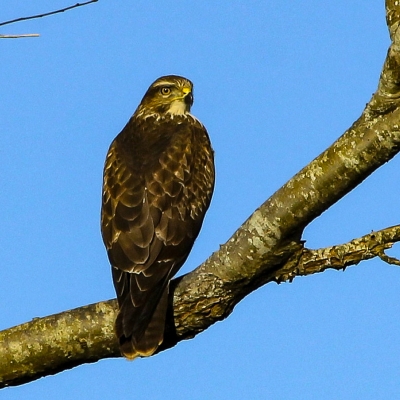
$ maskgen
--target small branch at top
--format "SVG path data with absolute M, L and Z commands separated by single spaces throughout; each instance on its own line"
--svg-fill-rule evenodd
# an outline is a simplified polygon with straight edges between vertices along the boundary
M 99 0 L 92 0 L 81 3 L 78 3 L 74 5 L 61 9 L 45 13 L 26 17 L 22 17 L 15 19 L 3 22 L 0 23 L 0 26 L 2 26 L 10 24 L 17 22 L 35 19 L 52 15 L 60 13 L 79 7 L 84 6 L 91 3 L 97 2 Z M 20 35 L 15 35 L 21 37 L 23 37 Z M 4 37 L 4 35 L 1 36 Z
M 10 35 L 4 35 L 0 34 L 0 39 L 5 38 L 19 38 L 34 37 L 38 37 L 41 35 L 37 34 L 26 34 Z

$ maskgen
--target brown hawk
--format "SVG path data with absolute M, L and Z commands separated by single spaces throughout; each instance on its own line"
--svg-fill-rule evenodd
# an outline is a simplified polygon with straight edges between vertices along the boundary
M 110 146 L 105 162 L 103 184 L 101 223 L 102 236 L 107 250 L 119 306 L 119 311 L 114 327 L 120 344 L 121 353 L 129 359 L 152 355 L 163 341 L 167 305 L 169 281 L 184 263 L 200 230 L 206 211 L 209 207 L 214 185 L 214 171 L 213 152 L 206 129 L 189 111 L 193 101 L 193 85 L 188 79 L 172 75 L 159 78 L 150 86 L 132 117 Z

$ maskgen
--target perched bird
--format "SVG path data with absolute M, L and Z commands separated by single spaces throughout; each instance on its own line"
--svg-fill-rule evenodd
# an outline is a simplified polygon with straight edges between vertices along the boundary
M 179 76 L 170 75 L 159 78 L 150 86 L 132 117 L 110 146 L 105 162 L 103 184 L 101 222 L 102 237 L 107 250 L 119 306 L 115 327 L 122 354 L 128 359 L 152 355 L 163 341 L 168 296 L 169 282 L 184 263 L 200 230 L 206 211 L 209 206 L 214 186 L 214 167 L 213 152 L 206 129 L 190 112 L 193 101 L 193 85 L 189 80 Z

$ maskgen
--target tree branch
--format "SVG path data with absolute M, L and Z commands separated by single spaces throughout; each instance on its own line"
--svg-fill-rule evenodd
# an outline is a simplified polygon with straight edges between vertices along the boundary
M 378 257 L 389 264 L 400 265 L 400 261 L 395 258 L 386 255 L 385 250 L 391 248 L 393 244 L 400 241 L 400 225 L 396 225 L 361 237 L 344 244 L 316 250 L 305 249 L 294 254 L 284 267 L 279 270 L 273 280 L 279 283 L 286 281 L 292 282 L 296 276 L 304 276 L 313 274 L 323 272 L 327 269 L 344 270 L 349 266 L 356 265 L 362 261 Z
M 113 324 L 117 311 L 117 300 L 109 300 L 42 318 L 36 318 L 29 322 L 0 332 L 0 360 L 0 388 L 12 385 L 18 385 L 86 363 L 95 362 L 103 358 L 120 357 L 118 344 L 113 331 Z M 216 321 L 226 318 L 230 313 L 233 307 L 226 307 L 245 295 L 247 291 L 239 282 L 229 290 L 226 288 L 221 291 L 219 297 L 215 295 L 216 277 L 212 276 L 205 277 L 196 272 L 173 281 L 173 291 L 174 315 L 169 315 L 165 337 L 165 341 L 159 351 L 172 347 L 181 340 L 190 339 Z M 295 276 L 303 276 L 325 271 L 329 268 L 340 270 L 368 259 L 382 255 L 384 250 L 391 247 L 394 243 L 400 241 L 400 224 L 353 240 L 348 243 L 317 250 L 299 249 L 282 268 L 265 276 L 265 282 L 277 282 L 292 281 Z M 207 281 L 206 286 L 209 292 L 204 288 L 203 277 Z
M 199 267 L 191 273 L 172 281 L 165 339 L 159 351 L 173 346 L 180 341 L 193 337 L 214 323 L 227 317 L 241 299 L 265 283 L 292 280 L 295 276 L 321 272 L 328 268 L 341 269 L 377 255 L 387 262 L 398 262 L 384 254 L 384 250 L 399 239 L 399 226 L 370 234 L 346 244 L 313 251 L 303 248 L 301 237 L 304 228 L 324 211 L 358 185 L 369 175 L 400 151 L 400 33 L 397 27 L 400 20 L 400 11 L 396 1 L 388 0 L 386 4 L 388 25 L 392 40 L 380 78 L 378 89 L 360 117 L 336 142 L 291 179 L 254 212 L 251 216 L 224 245 Z M 40 319 L 0 332 L 0 385 L 15 385 L 83 363 L 96 361 L 102 358 L 119 356 L 112 329 L 116 306 L 115 299 Z
M 26 17 L 22 17 L 11 20 L 5 21 L 0 23 L 0 26 L 2 26 L 18 22 L 34 19 L 40 18 L 60 13 L 79 7 L 84 6 L 91 3 L 97 2 L 99 0 L 91 0 L 83 3 L 76 3 L 75 5 L 69 6 L 64 8 L 49 12 L 35 15 Z
M 4 35 L 0 34 L 0 39 L 7 38 L 19 38 L 34 37 L 38 37 L 41 35 L 37 34 L 28 34 L 10 35 Z

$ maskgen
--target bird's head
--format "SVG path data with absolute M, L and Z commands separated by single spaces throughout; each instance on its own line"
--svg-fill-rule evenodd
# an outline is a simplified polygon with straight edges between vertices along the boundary
M 189 113 L 191 106 L 193 103 L 193 85 L 191 81 L 183 77 L 172 75 L 159 77 L 149 88 L 145 94 L 136 112 L 136 114 L 146 115 L 157 114 L 162 116 L 168 113 L 172 115 L 183 115 Z

